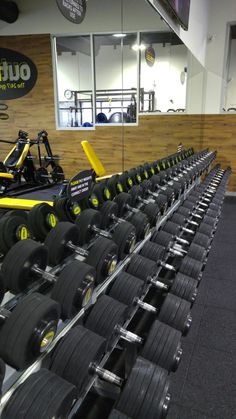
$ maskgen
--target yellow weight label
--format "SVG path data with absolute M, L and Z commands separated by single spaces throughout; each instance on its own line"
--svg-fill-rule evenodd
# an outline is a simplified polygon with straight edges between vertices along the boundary
M 28 230 L 26 226 L 21 226 L 19 230 L 19 236 L 20 240 L 24 240 L 28 239 L 29 235 L 29 234 Z
M 111 196 L 110 192 L 108 188 L 107 187 L 104 191 L 104 194 L 107 200 L 109 200 Z
M 141 179 L 142 180 L 140 175 L 137 175 L 137 179 L 139 183 L 141 183 Z
M 144 175 L 147 180 L 148 176 L 148 173 L 145 169 L 144 174 Z
M 151 171 L 151 172 L 153 176 L 155 172 L 153 167 L 152 166 Z
M 166 167 L 165 162 L 162 163 L 163 169 L 167 168 Z
M 99 203 L 98 199 L 96 197 L 92 197 L 91 202 L 94 207 L 98 207 Z
M 50 226 L 53 228 L 55 227 L 57 223 L 57 219 L 55 215 L 56 214 L 50 213 L 49 216 L 48 221 Z
M 158 171 L 159 173 L 161 169 L 159 163 L 157 166 Z
M 121 183 L 117 183 L 117 188 L 119 192 L 123 192 L 123 188 Z
M 46 348 L 53 340 L 55 335 L 55 332 L 53 331 L 49 331 L 43 338 L 40 345 L 40 349 L 42 350 Z
M 128 178 L 128 184 L 131 186 L 133 186 L 133 182 L 131 178 Z
M 72 210 L 73 214 L 77 216 L 78 215 L 80 214 L 81 210 L 80 206 L 78 205 L 74 205 Z

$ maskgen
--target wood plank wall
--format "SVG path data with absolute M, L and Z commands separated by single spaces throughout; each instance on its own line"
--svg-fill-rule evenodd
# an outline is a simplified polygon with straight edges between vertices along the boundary
M 97 127 L 96 130 L 86 131 L 56 130 L 53 83 L 51 44 L 49 35 L 31 35 L 33 36 L 1 37 L 1 46 L 20 52 L 31 58 L 38 68 L 38 80 L 32 91 L 22 98 L 6 101 L 8 106 L 9 120 L 0 122 L 0 138 L 7 140 L 12 140 L 16 138 L 19 129 L 27 130 L 32 138 L 36 137 L 38 131 L 45 129 L 49 132 L 53 153 L 63 156 L 62 165 L 68 178 L 77 172 L 88 167 L 88 163 L 82 151 L 80 142 L 85 139 L 91 142 L 102 161 L 108 173 L 119 171 L 123 168 L 129 168 L 145 161 L 150 161 L 175 152 L 180 141 L 186 147 L 193 146 L 197 151 L 207 147 L 218 150 L 218 160 L 225 165 L 235 166 L 236 162 L 235 138 L 236 134 L 236 115 L 186 115 L 182 114 L 174 115 L 144 115 L 140 117 L 138 126 Z M 3 160 L 10 146 L 0 143 L 0 160 Z M 233 173 L 229 189 L 236 191 L 236 173 Z

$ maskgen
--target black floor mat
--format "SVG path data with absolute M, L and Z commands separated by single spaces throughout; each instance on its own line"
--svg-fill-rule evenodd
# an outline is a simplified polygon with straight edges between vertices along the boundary
M 187 337 L 183 339 L 183 357 L 177 373 L 171 375 L 171 386 L 172 400 L 167 419 L 229 419 L 236 418 L 236 364 L 235 360 L 236 346 L 236 197 L 226 197 L 221 218 L 200 286 L 197 301 L 192 310 L 193 320 L 192 327 Z

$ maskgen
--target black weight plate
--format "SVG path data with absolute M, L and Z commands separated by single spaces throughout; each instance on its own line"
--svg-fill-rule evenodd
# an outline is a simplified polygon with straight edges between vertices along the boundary
M 110 414 L 108 418 L 109 419 L 132 419 L 131 417 L 126 415 L 122 413 L 116 409 L 113 409 Z
M 175 235 L 179 235 L 179 233 L 180 233 L 182 229 L 181 226 L 173 222 L 169 221 L 167 221 L 163 226 L 163 228 L 162 226 L 163 231 L 168 232 L 170 234 Z
M 100 211 L 102 217 L 101 218 L 101 223 L 100 227 L 103 229 L 107 229 L 110 225 L 110 224 L 114 222 L 113 217 L 117 217 L 118 215 L 118 206 L 115 202 L 111 201 L 107 201 L 101 206 Z
M 5 293 L 6 289 L 5 291 L 4 277 L 2 272 L 0 270 L 0 305 L 4 297 Z
M 0 361 L 0 397 L 2 393 L 2 385 L 5 377 L 6 367 L 6 366 L 3 360 L 1 358 Z
M 126 269 L 126 272 L 141 279 L 145 281 L 149 278 L 147 277 L 153 277 L 156 273 L 158 268 L 156 262 L 153 261 L 141 255 L 135 254 L 133 254 L 128 265 Z
M 140 251 L 140 255 L 141 255 L 156 262 L 160 261 L 158 260 L 163 260 L 166 254 L 166 252 L 165 247 L 162 246 L 157 244 L 157 243 L 149 241 L 147 241 L 144 245 Z
M 0 222 L 0 253 L 5 254 L 10 250 L 12 246 L 14 246 L 18 241 L 25 240 L 29 237 L 29 231 L 27 223 L 24 217 L 17 215 L 9 215 L 9 217 L 7 213 L 1 217 Z
M 205 262 L 207 256 L 207 252 L 205 248 L 196 244 L 197 243 L 191 243 L 190 247 L 189 247 L 187 255 L 192 258 L 197 260 L 203 263 Z
M 204 223 L 204 220 L 200 225 L 198 229 L 198 232 L 206 235 L 210 237 L 212 236 L 214 231 L 214 227 L 211 226 L 211 225 Z
M 53 182 L 55 183 L 64 182 L 62 181 L 66 178 L 65 177 L 62 167 L 59 165 L 55 165 L 52 170 L 51 174 Z
M 100 228 L 101 222 L 101 215 L 99 211 L 92 209 L 84 209 L 86 210 L 82 211 L 80 215 L 76 218 L 75 223 L 77 226 L 79 230 L 79 242 L 78 244 L 82 246 L 83 245 L 90 242 L 96 233 L 94 232 L 93 227 Z
M 211 243 L 212 239 L 206 235 L 201 233 L 199 233 L 197 232 L 194 237 L 192 241 L 192 243 L 196 243 L 197 244 L 204 247 L 206 249 L 208 249 Z
M 60 314 L 60 309 L 59 304 L 47 297 L 36 292 L 21 299 L 17 306 L 3 324 L 0 331 L 0 356 L 10 365 L 17 369 L 23 368 L 30 364 L 39 354 L 44 347 L 44 334 L 37 335 L 43 326 L 44 329 L 53 322 L 52 326 L 47 333 L 50 333 L 50 340 L 52 340 L 55 334 Z
M 129 306 L 133 304 L 136 297 L 139 298 L 141 295 L 143 288 L 144 285 L 142 280 L 126 272 L 122 271 L 117 277 L 115 281 L 113 283 L 111 288 L 109 292 L 109 296 L 116 300 L 121 302 L 126 305 Z
M 127 306 L 124 304 L 115 300 L 109 296 L 105 295 L 102 295 L 95 304 L 92 308 L 85 322 L 85 327 L 104 337 L 104 338 L 108 340 L 112 338 L 114 331 L 115 325 L 123 325 L 126 315 Z
M 63 197 L 58 196 L 60 197 L 55 198 L 53 202 L 53 206 L 57 216 L 60 221 L 68 221 L 67 214 L 65 206 L 66 206 L 67 198 L 62 196 Z
M 198 281 L 190 277 L 179 272 L 174 279 L 172 284 L 171 287 L 171 293 L 192 303 L 195 301 L 197 295 L 197 291 Z
M 2 415 L 2 419 L 23 419 L 28 418 L 35 419 L 40 418 L 49 419 L 54 418 L 56 419 L 68 417 L 69 412 L 76 397 L 76 388 L 72 385 L 48 370 L 44 369 L 40 369 L 39 371 L 30 375 L 20 386 L 14 393 L 4 408 Z
M 155 231 L 152 236 L 150 240 L 166 248 L 170 247 L 173 244 L 174 240 L 174 236 L 171 234 L 162 230 L 163 231 Z
M 51 298 L 59 303 L 61 307 L 61 317 L 64 321 L 64 319 L 72 318 L 77 312 L 89 302 L 92 296 L 95 281 L 96 273 L 94 268 L 80 261 L 74 260 L 69 264 L 64 267 L 59 276 L 54 286 L 51 294 Z
M 161 321 L 168 324 L 170 326 L 175 328 L 181 331 L 184 335 L 187 331 L 186 328 L 190 313 L 190 303 L 176 296 L 169 293 L 166 297 L 161 307 L 158 318 Z
M 105 351 L 106 345 L 106 340 L 102 337 L 92 331 L 80 326 L 76 326 L 68 332 L 64 338 L 60 341 L 52 355 L 51 358 L 50 370 L 54 372 L 77 387 L 78 392 L 81 393 L 91 377 L 89 370 L 90 363 L 94 362 L 99 363 L 101 358 Z
M 4 279 L 5 287 L 12 292 L 16 294 L 25 290 L 27 286 L 38 278 L 38 274 L 32 271 L 33 265 L 37 265 L 40 269 L 45 270 L 47 265 L 48 253 L 46 247 L 30 239 L 16 243 L 13 247 L 12 247 L 4 259 L 1 269 Z
M 118 215 L 119 217 L 123 217 L 129 210 L 127 209 L 127 205 L 132 206 L 132 198 L 130 194 L 123 192 L 122 192 L 114 198 L 114 202 L 118 205 Z
M 116 405 L 116 408 L 130 417 L 140 419 L 155 419 L 163 417 L 163 405 L 168 392 L 169 383 L 166 371 L 160 367 L 141 357 L 138 357 L 134 365 L 119 399 Z
M 45 203 L 41 203 L 34 206 L 29 212 L 28 217 L 28 221 L 30 230 L 35 238 L 40 241 L 44 241 L 44 240 L 51 229 L 55 227 L 58 221 L 56 214 L 53 208 L 49 204 Z
M 34 175 L 36 183 L 41 184 L 45 184 L 49 183 L 48 172 L 46 168 L 42 167 L 41 167 L 36 170 Z
M 187 255 L 183 259 L 180 266 L 179 271 L 180 272 L 195 279 L 199 281 L 200 279 L 200 274 L 203 268 L 203 263 L 197 260 L 192 258 Z
M 151 327 L 149 332 L 145 343 L 141 352 L 141 356 L 158 365 L 170 372 L 175 368 L 176 364 L 176 357 L 180 348 L 181 331 L 180 332 L 165 324 L 160 322 L 159 320 L 155 320 Z
M 116 267 L 118 256 L 118 249 L 116 244 L 112 240 L 102 237 L 98 237 L 94 244 L 92 246 L 86 259 L 86 263 L 92 266 L 96 269 L 96 283 L 98 284 L 104 281 L 107 276 L 113 272 Z
M 150 224 L 147 215 L 141 212 L 133 213 L 129 220 L 135 227 L 136 231 L 137 240 L 141 240 L 145 238 L 149 233 L 150 229 Z
M 74 245 L 78 246 L 79 238 L 79 232 L 77 227 L 69 222 L 59 222 L 48 234 L 45 240 L 45 245 L 48 249 L 49 253 L 49 264 L 53 265 L 57 265 L 61 263 L 66 257 L 74 253 L 73 249 L 67 247 L 67 243 L 70 242 Z
M 153 227 L 156 226 L 157 223 L 160 217 L 161 213 L 159 206 L 157 204 L 153 203 L 150 202 L 150 203 L 144 206 L 142 210 L 147 216 L 151 226 Z
M 133 252 L 136 242 L 136 232 L 135 228 L 130 222 L 126 221 L 119 223 L 114 230 L 113 234 L 112 235 L 112 239 L 116 244 L 118 248 L 118 260 L 122 260 L 129 254 Z

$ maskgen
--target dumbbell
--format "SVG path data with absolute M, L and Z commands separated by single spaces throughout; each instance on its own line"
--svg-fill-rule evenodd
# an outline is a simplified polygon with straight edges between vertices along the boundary
M 156 288 L 164 292 L 168 292 L 169 291 L 179 297 L 184 299 L 192 304 L 195 300 L 197 295 L 197 281 L 190 277 L 185 276 L 185 277 L 181 274 L 176 275 L 173 280 L 166 280 L 159 275 L 158 266 L 162 266 L 166 269 L 169 270 L 169 265 L 164 263 L 162 265 L 159 258 L 154 260 L 153 254 L 151 259 L 146 256 L 146 251 L 142 253 L 142 252 L 138 255 L 133 255 L 129 264 L 126 270 L 127 273 L 142 280 L 146 284 L 150 284 Z
M 190 235 L 194 235 L 195 233 L 195 231 L 191 229 L 189 229 L 181 225 L 175 223 L 169 220 L 162 226 L 162 230 L 167 232 L 173 235 L 178 235 L 182 232 L 184 232 Z
M 191 257 L 187 255 L 182 259 L 181 264 L 179 270 L 182 273 L 199 281 L 201 278 L 201 274 L 203 266 L 202 262 Z M 176 236 L 172 235 L 171 234 L 164 231 L 156 231 L 153 235 L 150 240 L 167 248 L 176 240 Z M 177 251 L 179 248 L 179 252 L 183 254 L 183 250 L 182 247 L 177 247 Z M 181 243 L 189 245 L 189 242 L 185 243 Z M 201 247 L 201 244 L 196 242 L 195 243 L 195 244 L 199 244 Z
M 155 202 L 154 200 L 151 201 L 147 199 L 145 199 L 145 193 L 142 187 L 138 186 L 139 185 L 134 185 L 129 191 L 129 193 L 132 199 L 131 204 L 132 207 L 136 207 L 139 203 L 143 206 L 140 209 L 147 215 L 151 226 L 155 226 L 157 223 L 161 215 L 161 211 L 159 207 Z
M 45 240 L 45 245 L 49 251 L 49 264 L 54 265 L 52 266 L 58 265 L 69 256 L 76 254 L 85 258 L 85 262 L 96 269 L 96 283 L 99 284 L 109 275 L 113 272 L 116 267 L 118 256 L 118 252 L 117 245 L 111 240 L 104 237 L 98 237 L 88 250 L 84 249 L 83 247 L 79 247 L 79 231 L 77 226 L 68 222 L 59 222 L 55 228 L 50 231 Z
M 169 203 L 172 204 L 173 200 L 173 193 L 171 190 L 169 196 L 169 201 L 167 194 L 159 191 L 160 192 L 155 192 L 156 190 L 156 183 L 154 182 L 152 183 L 150 179 L 148 180 L 144 180 L 141 185 L 142 190 L 145 198 L 149 199 L 151 203 L 153 198 L 153 202 L 157 204 L 159 207 L 162 215 L 166 212 L 168 207 Z M 168 193 L 169 189 L 167 192 Z
M 127 222 L 126 218 L 122 218 L 118 216 L 119 211 L 117 203 L 113 201 L 106 201 L 100 209 L 101 217 L 101 226 L 100 224 L 101 229 L 108 229 L 113 228 L 112 225 L 114 223 L 122 223 Z M 138 240 L 142 239 L 148 235 L 150 229 L 150 225 L 146 216 L 145 213 L 143 218 L 142 212 L 138 212 L 133 215 L 129 220 L 131 224 L 135 227 L 137 241 Z
M 154 175 L 151 179 L 150 177 L 150 181 L 149 185 L 150 185 L 149 191 L 151 191 L 150 193 L 155 200 L 155 202 L 157 202 L 156 200 L 160 194 L 163 195 L 165 195 L 167 198 L 168 205 L 170 206 L 174 203 L 176 199 L 176 195 L 174 189 L 169 184 L 165 184 L 165 186 L 161 186 L 160 175 Z M 145 187 L 148 185 L 144 183 Z M 154 188 L 154 189 L 152 192 L 152 188 Z
M 53 207 L 46 203 L 35 204 L 31 209 L 28 214 L 28 220 L 29 228 L 34 238 L 39 241 L 43 242 L 47 235 L 50 230 L 55 227 L 58 221 L 56 214 L 56 212 Z
M 48 257 L 48 252 L 47 247 L 30 239 L 17 243 L 8 253 L 2 264 L 1 271 L 4 281 L 5 288 L 15 294 L 23 293 L 28 287 L 36 282 L 43 281 L 53 285 L 51 294 L 51 298 L 61 304 L 61 318 L 65 319 L 73 317 L 77 312 L 89 302 L 93 291 L 96 275 L 95 268 L 81 261 L 75 260 L 63 267 L 59 275 L 53 274 L 46 270 Z M 11 263 L 15 260 L 15 264 Z
M 85 210 L 76 218 L 75 223 L 78 227 L 79 231 L 79 245 L 81 246 L 85 244 L 90 242 L 96 235 L 99 235 L 113 240 L 116 244 L 118 248 L 118 259 L 121 260 L 128 254 L 130 254 L 134 249 L 136 242 L 136 235 L 135 228 L 132 224 L 127 221 L 122 222 L 117 224 L 112 228 L 113 232 L 110 232 L 100 229 L 102 216 L 100 212 L 96 210 L 92 209 Z
M 133 408 L 128 412 L 134 417 L 143 417 L 143 413 L 148 409 L 152 409 L 155 413 L 155 418 L 159 418 L 163 417 L 163 413 L 167 408 L 167 401 L 169 402 L 170 397 L 168 393 L 169 381 L 165 370 L 144 358 L 138 357 L 135 362 L 127 379 L 119 376 L 99 365 L 102 357 L 106 340 L 98 334 L 81 326 L 77 326 L 70 330 L 67 335 L 62 338 L 53 354 L 51 359 L 50 370 L 71 383 L 76 386 L 79 397 L 83 392 L 93 377 L 99 377 L 103 382 L 107 382 L 122 389 L 121 394 L 116 403 L 118 407 L 124 411 L 125 406 L 123 402 L 123 397 L 128 397 L 130 401 L 135 400 Z M 153 399 L 149 397 L 149 392 L 156 395 Z M 139 414 L 135 413 L 136 407 L 139 409 Z M 132 384 L 135 379 L 135 386 Z
M 67 196 L 62 195 L 54 199 L 53 203 L 53 207 L 55 211 L 56 215 L 60 222 L 61 221 L 67 221 L 74 222 L 77 216 L 80 214 L 84 207 L 84 202 L 80 202 L 80 205 L 79 203 L 75 201 L 71 201 Z
M 143 239 L 149 234 L 150 228 L 150 224 L 147 215 L 139 209 L 135 208 L 131 206 L 132 200 L 131 196 L 127 193 L 122 192 L 114 198 L 114 202 L 118 205 L 118 217 L 124 217 L 134 225 L 136 229 L 136 233 L 137 237 L 138 240 Z
M 1 417 L 3 419 L 44 418 L 68 418 L 70 411 L 77 396 L 76 387 L 52 372 L 43 368 L 30 375 L 17 387 L 7 403 L 4 407 Z
M 55 336 L 60 315 L 60 306 L 56 301 L 36 292 L 22 298 L 16 306 L 10 311 L 3 307 L 0 307 L 0 357 L 8 364 L 17 369 L 24 368 L 35 360 L 41 353 L 45 352 Z
M 153 362 L 158 363 L 169 371 L 177 368 L 182 352 L 180 345 L 181 332 L 174 329 L 169 325 L 165 324 L 158 320 L 154 321 L 152 330 L 145 343 L 143 338 L 136 334 L 127 330 L 123 327 L 125 316 L 130 309 L 127 305 L 107 295 L 102 295 L 92 308 L 91 311 L 85 321 L 85 327 L 102 336 L 106 339 L 108 348 L 114 345 L 115 339 L 122 339 L 128 342 L 138 345 L 142 345 L 141 355 Z M 172 299 L 167 297 L 167 306 L 163 310 L 163 317 L 168 318 L 169 323 L 174 323 L 181 326 L 184 324 L 183 319 L 186 315 L 187 311 L 189 316 L 189 304 L 185 301 L 183 301 L 177 297 Z M 176 314 L 176 321 L 170 321 L 169 311 L 175 302 L 178 306 L 179 310 L 182 314 Z M 145 302 L 142 307 L 145 310 L 157 313 L 157 309 Z M 171 352 L 169 357 L 162 359 L 164 350 Z M 161 339 L 162 333 L 169 337 L 169 342 L 166 344 L 166 341 Z M 153 352 L 152 348 L 155 344 L 155 349 Z M 104 320 L 98 321 L 99 317 Z M 165 349 L 165 344 L 169 346 Z M 175 307 L 175 312 L 178 310 Z M 162 315 L 161 311 L 159 317 Z
M 19 241 L 27 239 L 30 235 L 29 227 L 28 223 L 27 214 L 23 211 L 15 210 L 11 210 L 2 215 L 0 219 L 0 253 L 5 256 L 10 249 L 13 245 Z
M 127 330 L 123 326 L 125 321 L 133 307 L 120 302 L 107 295 L 104 295 L 98 299 L 96 303 L 92 308 L 85 321 L 84 325 L 90 329 L 106 338 L 108 347 L 112 346 L 115 339 L 120 338 L 131 343 L 142 344 L 143 342 L 143 338 Z M 158 316 L 158 320 L 180 331 L 181 333 L 186 334 L 190 327 L 192 320 L 190 313 L 190 303 L 172 294 L 168 293 L 164 299 L 164 302 L 155 303 L 155 306 L 145 302 L 141 303 L 137 298 L 137 305 L 142 309 L 147 312 Z
M 186 217 L 178 212 L 178 209 L 170 218 L 171 221 L 177 224 L 184 225 L 190 224 L 192 227 L 196 229 L 200 224 L 200 222 L 196 222 L 191 219 Z M 215 228 L 218 222 L 218 219 L 216 218 L 210 217 L 206 215 L 202 217 L 202 222 L 203 222 L 210 225 Z
M 176 212 L 178 214 L 186 216 L 190 219 L 189 217 L 191 217 L 195 218 L 200 221 L 202 221 L 204 216 L 207 216 L 218 220 L 219 216 L 219 215 L 218 211 L 216 211 L 209 209 L 204 212 L 204 214 L 200 215 L 199 213 L 195 212 L 188 208 L 182 205 L 180 206 L 179 206 Z

